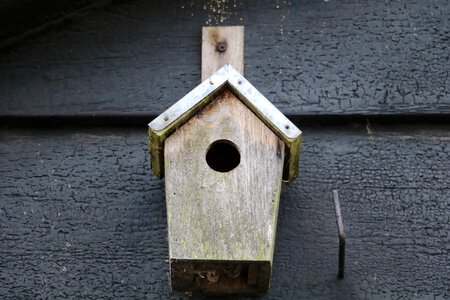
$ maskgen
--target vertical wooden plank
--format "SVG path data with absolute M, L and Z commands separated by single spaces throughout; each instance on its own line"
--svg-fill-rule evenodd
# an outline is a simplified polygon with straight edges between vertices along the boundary
M 203 27 L 202 32 L 202 69 L 201 74 L 202 81 L 205 80 L 225 64 L 229 63 L 238 71 L 243 75 L 244 69 L 244 26 L 217 26 L 215 27 Z

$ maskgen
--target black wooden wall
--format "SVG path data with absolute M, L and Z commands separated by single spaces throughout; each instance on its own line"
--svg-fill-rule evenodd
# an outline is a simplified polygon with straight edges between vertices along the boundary
M 178 299 L 203 297 L 171 293 L 168 280 L 164 182 L 151 175 L 147 150 L 146 124 L 200 82 L 200 62 L 201 26 L 245 24 L 245 76 L 304 131 L 299 179 L 283 189 L 278 224 L 272 286 L 265 299 L 449 299 L 450 272 L 450 2 L 442 0 L 429 1 L 280 1 L 229 0 L 225 1 L 142 1 L 99 3 L 93 10 L 79 9 L 93 1 L 67 1 L 63 8 L 54 7 L 49 17 L 57 14 L 58 21 L 38 33 L 26 26 L 16 25 L 1 31 L 5 41 L 0 59 L 0 299 Z M 337 239 L 331 192 L 339 188 L 347 238 L 346 279 L 337 280 Z M 1 13 L 24 17 L 22 10 L 7 4 Z

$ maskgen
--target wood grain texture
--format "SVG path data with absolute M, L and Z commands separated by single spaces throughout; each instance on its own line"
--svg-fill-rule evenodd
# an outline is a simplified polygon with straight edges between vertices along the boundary
M 237 71 L 244 75 L 244 26 L 211 26 L 202 28 L 202 46 L 201 51 L 202 55 L 201 80 L 205 80 L 223 66 L 229 62 Z
M 171 273 L 172 285 L 179 286 L 178 282 L 185 279 L 187 273 L 192 274 L 188 279 L 190 283 L 184 290 L 194 290 L 191 286 L 195 277 L 193 271 L 179 266 L 182 260 L 187 264 L 197 260 L 227 263 L 251 262 L 266 263 L 267 267 L 258 268 L 258 282 L 252 284 L 245 279 L 245 284 L 240 284 L 236 291 L 251 291 L 256 289 L 261 292 L 266 291 L 269 285 L 276 232 L 276 227 L 284 161 L 284 143 L 230 91 L 225 91 L 175 132 L 165 141 L 165 175 L 169 245 L 171 264 L 175 260 L 178 264 L 176 269 L 172 266 Z M 206 158 L 207 152 L 213 143 L 222 140 L 229 141 L 235 145 L 240 155 L 240 163 L 229 172 L 217 172 L 208 165 Z M 215 274 L 214 282 L 208 281 L 209 285 L 225 286 L 221 292 L 227 292 L 228 288 L 227 280 L 232 277 L 222 273 L 223 266 L 211 266 L 210 272 Z M 175 270 L 184 269 L 181 275 Z
M 450 112 L 450 70 L 448 45 L 450 36 L 450 6 L 447 0 L 425 1 L 417 0 L 369 1 L 232 1 L 219 8 L 211 7 L 215 1 L 147 1 L 141 0 L 111 6 L 104 10 L 87 14 L 41 36 L 28 40 L 6 53 L 0 54 L 0 116 L 77 116 L 136 116 L 140 115 L 157 116 L 200 82 L 201 48 L 201 27 L 207 25 L 245 25 L 245 73 L 247 78 L 273 103 L 286 115 L 372 115 L 445 114 Z
M 305 127 L 300 178 L 282 191 L 271 288 L 265 299 L 415 299 L 448 299 L 450 210 L 450 128 L 408 126 L 393 128 L 373 127 L 369 136 L 364 128 L 323 128 Z M 85 299 L 116 298 L 134 299 L 189 298 L 183 294 L 171 294 L 168 280 L 166 215 L 163 182 L 152 177 L 149 166 L 145 127 L 141 130 L 113 128 L 109 129 L 84 128 L 60 130 L 0 130 L 0 293 L 3 299 L 81 298 Z M 346 276 L 344 280 L 337 280 L 337 244 L 336 227 L 330 191 L 337 187 L 339 191 L 347 237 Z

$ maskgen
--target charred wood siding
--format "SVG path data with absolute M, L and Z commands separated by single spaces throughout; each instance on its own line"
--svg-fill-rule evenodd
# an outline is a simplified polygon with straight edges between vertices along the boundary
M 304 133 L 299 179 L 282 192 L 277 232 L 272 285 L 266 299 L 320 299 L 411 298 L 448 299 L 450 210 L 450 63 L 450 2 L 445 0 L 427 1 L 270 1 L 230 0 L 226 6 L 220 1 L 139 1 L 125 1 L 72 18 L 61 26 L 2 51 L 0 55 L 0 121 L 4 127 L 0 127 L 0 299 L 32 298 L 43 299 L 64 298 L 96 299 L 103 298 L 186 298 L 185 294 L 171 294 L 168 279 L 166 213 L 163 182 L 151 175 L 145 125 L 200 82 L 201 25 L 245 25 L 245 75 L 265 96 L 300 126 Z M 339 189 L 347 239 L 346 276 L 342 282 L 337 279 L 337 239 L 331 191 Z M 45 125 L 31 130 L 9 126 L 37 116 L 35 125 Z M 361 125 L 353 121 L 367 118 L 385 120 L 390 117 L 390 125 Z M 332 116 L 344 116 L 349 124 L 341 127 L 323 125 Z M 427 122 L 417 126 L 414 119 L 407 125 L 396 125 L 401 116 L 414 116 Z M 439 127 L 429 121 L 437 116 L 447 123 Z M 316 120 L 319 125 L 304 126 L 303 121 L 308 118 Z M 0 35 L 9 34 L 20 27 L 0 29 Z M 95 127 L 106 122 L 114 126 Z M 59 129 L 71 121 L 72 127 Z M 143 124 L 138 129 L 129 124 Z
M 449 230 L 450 168 L 449 127 L 428 130 L 403 128 L 375 128 L 370 136 L 365 129 L 319 129 L 304 127 L 305 134 L 300 178 L 282 192 L 272 283 L 268 298 L 273 299 L 361 299 L 379 296 L 409 299 L 413 296 L 448 298 L 448 234 Z M 0 294 L 9 298 L 79 297 L 85 299 L 112 298 L 167 298 L 171 295 L 168 280 L 166 215 L 163 182 L 152 176 L 149 167 L 145 130 L 116 129 L 30 130 L 3 130 L 0 134 L 0 173 L 1 179 L 0 226 L 2 230 L 0 237 Z M 331 190 L 337 187 L 340 192 L 347 237 L 347 274 L 343 281 L 337 280 L 337 240 Z
M 0 56 L 0 86 L 9 88 L 0 89 L 0 116 L 79 116 L 144 115 L 155 116 L 181 97 L 200 81 L 200 30 L 206 23 L 216 24 L 219 11 L 224 16 L 222 24 L 246 25 L 245 74 L 254 85 L 287 115 L 402 115 L 445 114 L 450 112 L 449 46 L 450 30 L 450 5 L 447 0 L 429 1 L 278 1 L 230 1 L 227 6 L 211 1 L 136 1 L 111 6 L 101 11 L 76 18 L 59 29 L 29 40 Z
M 0 49 L 11 46 L 23 39 L 42 32 L 51 28 L 74 16 L 73 14 L 82 12 L 89 8 L 91 9 L 110 1 L 104 0 L 3 0 L 0 4 Z

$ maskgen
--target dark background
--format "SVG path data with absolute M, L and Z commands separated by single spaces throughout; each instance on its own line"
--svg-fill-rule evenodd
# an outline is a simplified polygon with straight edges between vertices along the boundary
M 245 25 L 245 76 L 304 132 L 299 179 L 282 191 L 271 290 L 261 298 L 274 299 L 448 299 L 450 276 L 450 1 L 232 1 L 28 1 L 2 1 L 0 8 L 0 293 L 1 299 L 110 299 L 148 299 L 187 298 L 191 296 L 170 292 L 168 276 L 164 182 L 150 174 L 146 124 L 200 82 L 201 27 L 207 25 Z M 339 189 L 347 239 L 346 279 L 337 280 L 337 234 L 331 195 L 332 189 Z

